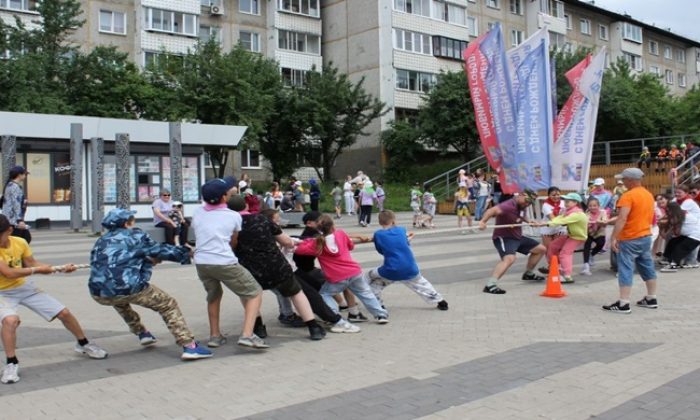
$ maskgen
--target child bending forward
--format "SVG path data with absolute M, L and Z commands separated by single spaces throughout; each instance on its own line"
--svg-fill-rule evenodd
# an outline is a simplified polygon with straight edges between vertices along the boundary
M 552 256 L 558 256 L 561 266 L 562 277 L 561 278 L 561 283 L 574 283 L 572 276 L 573 268 L 573 253 L 578 247 L 586 241 L 588 234 L 588 217 L 583 211 L 580 206 L 582 199 L 580 195 L 576 193 L 570 193 L 561 197 L 564 201 L 565 209 L 564 213 L 551 219 L 546 225 L 551 226 L 566 226 L 567 230 L 567 234 L 556 237 L 549 245 L 547 249 L 547 258 L 551 261 Z

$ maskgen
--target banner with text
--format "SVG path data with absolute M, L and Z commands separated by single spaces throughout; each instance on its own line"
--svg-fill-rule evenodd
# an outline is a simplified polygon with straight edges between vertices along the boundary
M 601 87 L 606 54 L 605 47 L 593 57 L 588 57 L 567 73 L 567 78 L 572 85 L 573 93 L 558 116 L 555 126 L 555 133 L 559 133 L 555 140 L 552 156 L 552 184 L 564 190 L 582 191 L 586 189 L 589 175 L 594 136 L 595 132 Z

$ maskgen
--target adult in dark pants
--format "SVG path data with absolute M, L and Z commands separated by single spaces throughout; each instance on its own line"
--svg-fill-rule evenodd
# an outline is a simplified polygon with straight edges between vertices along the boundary
M 319 207 L 319 203 L 321 198 L 321 191 L 317 182 L 315 179 L 310 179 L 309 182 L 310 186 L 309 191 L 310 203 L 310 207 L 312 211 L 318 211 Z
M 29 172 L 22 166 L 16 166 L 10 169 L 9 174 L 8 181 L 4 188 L 3 192 L 1 209 L 3 214 L 7 217 L 13 229 L 11 235 L 25 239 L 27 243 L 31 243 L 32 238 L 28 227 L 24 221 L 24 217 L 27 207 L 27 200 L 23 188 L 23 184 Z
M 154 223 L 156 227 L 164 228 L 165 238 L 165 243 L 173 245 L 175 244 L 175 235 L 178 228 L 178 224 L 167 215 L 173 208 L 173 203 L 171 200 L 171 194 L 168 189 L 161 190 L 160 197 L 153 202 L 152 206 L 154 217 Z M 180 227 L 179 240 L 179 244 L 183 244 L 187 243 L 189 225 L 186 219 L 184 219 Z

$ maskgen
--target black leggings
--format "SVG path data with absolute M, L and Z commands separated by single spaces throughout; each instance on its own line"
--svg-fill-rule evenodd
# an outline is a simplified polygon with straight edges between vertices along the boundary
M 299 270 L 295 271 L 295 276 L 301 286 L 303 291 L 309 302 L 313 312 L 317 315 L 324 321 L 332 323 L 336 323 L 341 319 L 340 315 L 335 313 L 331 308 L 326 305 L 319 292 L 320 287 L 326 279 L 321 270 L 316 268 L 310 272 L 306 272 Z M 319 288 L 315 288 L 317 284 Z
M 700 243 L 700 241 L 684 236 L 677 236 L 668 240 L 664 253 L 664 257 L 669 261 L 677 265 L 680 265 L 684 258 L 688 256 Z
M 361 211 L 360 222 L 365 222 L 366 224 L 370 224 L 371 220 L 372 210 L 373 206 L 371 205 L 361 205 L 360 209 Z
M 595 255 L 601 252 L 605 244 L 605 236 L 593 237 L 589 236 L 586 241 L 584 247 L 583 253 L 584 259 L 584 263 L 589 263 L 590 257 Z M 592 250 L 592 244 L 595 244 L 595 246 Z

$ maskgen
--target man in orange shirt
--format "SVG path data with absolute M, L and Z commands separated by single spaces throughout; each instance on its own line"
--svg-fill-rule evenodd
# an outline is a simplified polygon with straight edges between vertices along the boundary
M 651 227 L 654 216 L 654 197 L 647 189 L 642 186 L 643 171 L 637 168 L 627 168 L 615 178 L 621 178 L 627 190 L 617 202 L 618 215 L 612 235 L 611 248 L 617 253 L 618 267 L 619 300 L 609 305 L 604 305 L 603 310 L 627 314 L 631 312 L 630 305 L 630 297 L 635 266 L 644 281 L 647 289 L 647 295 L 636 304 L 641 307 L 654 309 L 658 307 L 656 296 L 656 274 L 651 253 L 652 240 Z

